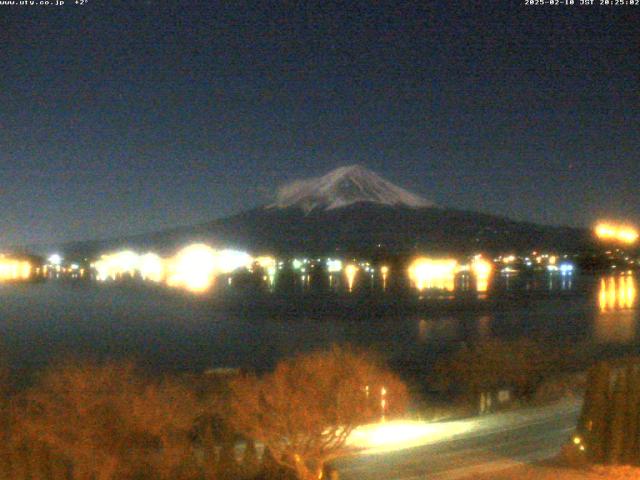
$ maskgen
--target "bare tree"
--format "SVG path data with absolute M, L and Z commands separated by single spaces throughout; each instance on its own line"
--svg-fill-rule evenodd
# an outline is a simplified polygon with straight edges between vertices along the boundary
M 473 397 L 484 391 L 489 391 L 506 386 L 513 387 L 517 395 L 526 396 L 532 394 L 546 373 L 557 363 L 553 351 L 543 348 L 538 344 L 527 339 L 511 341 L 490 340 L 470 346 L 464 346 L 449 357 L 439 361 L 436 365 L 434 378 L 436 382 L 445 387 L 453 386 L 462 390 L 465 395 Z
M 245 376 L 232 382 L 231 421 L 237 431 L 262 443 L 268 448 L 276 462 L 295 471 L 300 480 L 322 479 L 323 468 L 326 463 L 347 453 L 346 441 L 356 426 L 386 415 L 392 415 L 404 409 L 407 398 L 406 386 L 395 375 L 383 368 L 372 356 L 343 348 L 334 347 L 329 352 L 319 352 L 302 355 L 280 362 L 274 372 L 261 377 Z
M 128 423 L 128 430 L 132 432 L 142 432 L 151 448 L 143 448 L 141 454 L 154 472 L 154 477 L 163 480 L 173 480 L 178 472 L 193 470 L 193 445 L 190 437 L 196 420 L 203 412 L 202 404 L 192 389 L 177 379 L 166 378 L 159 382 L 148 382 L 132 399 L 129 411 L 125 413 Z
M 112 364 L 102 365 L 70 364 L 51 368 L 44 374 L 39 383 L 27 392 L 18 411 L 19 418 L 16 423 L 22 428 L 25 438 L 32 444 L 42 444 L 52 451 L 67 458 L 72 466 L 75 480 L 117 480 L 129 478 L 142 470 L 151 470 L 156 478 L 171 478 L 172 473 L 188 457 L 190 445 L 189 432 L 199 411 L 198 402 L 188 389 L 176 381 L 148 382 L 139 375 L 131 364 Z

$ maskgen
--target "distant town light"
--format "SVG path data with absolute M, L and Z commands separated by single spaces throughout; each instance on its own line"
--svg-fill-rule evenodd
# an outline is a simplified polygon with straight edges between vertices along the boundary
M 216 253 L 214 249 L 204 244 L 194 244 L 180 250 L 176 256 L 170 260 L 169 275 L 167 279 L 168 286 L 181 287 L 193 292 L 202 292 L 208 290 L 212 285 L 214 281 Z
M 181 249 L 174 257 L 163 258 L 156 254 L 151 252 L 141 255 L 129 250 L 103 255 L 90 266 L 95 270 L 97 280 L 102 281 L 110 279 L 114 280 L 124 276 L 134 277 L 138 276 L 144 280 L 159 282 L 165 282 L 168 286 L 182 288 L 194 292 L 202 292 L 208 290 L 213 284 L 218 275 L 230 273 L 241 268 L 250 268 L 254 260 L 248 253 L 235 250 L 216 250 L 204 244 L 193 244 Z M 268 257 L 259 257 L 256 262 L 266 267 L 267 272 L 271 276 L 275 274 L 276 266 L 275 259 Z
M 559 268 L 561 273 L 565 275 L 572 273 L 575 269 L 574 265 L 570 263 L 564 263 L 560 264 Z
M 351 264 L 350 264 L 345 267 L 345 275 L 347 279 L 347 283 L 350 293 L 353 289 L 355 278 L 357 274 L 358 270 L 358 266 Z
M 408 271 L 410 280 L 416 289 L 420 291 L 427 289 L 437 289 L 450 291 L 454 291 L 455 282 L 455 278 L 458 268 L 458 262 L 454 259 L 433 259 L 425 257 L 419 257 L 412 262 Z
M 277 263 L 275 258 L 271 256 L 263 256 L 255 257 L 254 262 L 259 266 L 264 269 L 268 271 L 275 271 Z
M 52 264 L 53 265 L 59 265 L 62 263 L 62 259 L 61 255 L 57 254 L 52 254 L 48 259 L 48 263 Z
M 470 268 L 475 277 L 477 291 L 483 293 L 488 290 L 490 281 L 494 268 L 492 263 L 484 259 L 481 255 L 476 255 L 473 260 Z
M 139 268 L 141 276 L 143 280 L 150 280 L 156 282 L 160 282 L 164 280 L 165 274 L 165 263 L 159 255 L 150 252 L 141 256 L 139 259 Z
M 242 268 L 249 268 L 253 261 L 252 257 L 248 253 L 241 251 L 229 249 L 224 249 L 226 250 L 215 251 L 215 269 L 217 273 L 224 273 L 226 274 Z M 267 263 L 266 257 L 261 257 Z
M 385 265 L 383 265 L 380 269 L 382 275 L 382 279 L 383 285 L 382 283 L 382 287 L 386 292 L 387 284 L 387 279 L 389 271 L 389 267 Z
M 516 259 L 515 255 L 510 255 L 503 258 L 503 263 L 508 264 L 514 263 Z
M 595 226 L 595 233 L 598 239 L 605 241 L 612 241 L 627 244 L 634 244 L 639 240 L 640 235 L 637 229 L 629 225 L 618 224 L 609 222 L 601 222 Z
M 0 282 L 5 281 L 27 280 L 31 277 L 33 266 L 29 261 L 0 255 Z
M 343 265 L 341 260 L 331 259 L 327 259 L 327 269 L 329 273 L 334 273 L 341 272 L 343 268 Z
M 103 255 L 93 265 L 96 271 L 98 280 L 103 281 L 109 279 L 115 279 L 124 275 L 134 276 L 139 268 L 139 255 L 129 249 L 111 254 Z

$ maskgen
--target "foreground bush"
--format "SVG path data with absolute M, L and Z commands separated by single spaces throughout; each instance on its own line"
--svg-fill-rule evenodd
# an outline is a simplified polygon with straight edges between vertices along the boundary
M 635 358 L 614 364 L 607 362 L 600 362 L 590 369 L 587 384 L 583 407 L 577 429 L 577 437 L 585 449 L 587 457 L 594 463 L 623 464 L 640 465 L 640 359 Z
M 108 480 L 136 478 L 144 475 L 163 480 L 177 477 L 181 471 L 190 468 L 189 461 L 193 455 L 190 432 L 202 409 L 193 392 L 175 380 L 145 381 L 130 364 L 85 365 L 69 364 L 47 370 L 36 385 L 19 398 L 14 410 L 12 439 L 13 444 L 30 451 L 31 462 L 39 464 L 39 470 L 48 471 L 52 469 L 67 470 L 77 480 Z
M 433 379 L 438 386 L 471 399 L 477 398 L 482 392 L 495 391 L 501 388 L 511 388 L 517 397 L 530 398 L 544 379 L 557 365 L 557 355 L 530 340 L 505 341 L 494 339 L 469 346 L 465 345 L 449 357 L 437 362 Z
M 144 376 L 130 363 L 66 363 L 53 366 L 44 371 L 31 386 L 18 393 L 0 395 L 0 480 L 276 480 L 318 478 L 325 463 L 344 453 L 344 442 L 354 427 L 363 422 L 396 412 L 405 406 L 406 390 L 403 384 L 368 355 L 336 348 L 328 352 L 319 352 L 280 362 L 275 371 L 260 378 L 228 371 L 154 379 Z

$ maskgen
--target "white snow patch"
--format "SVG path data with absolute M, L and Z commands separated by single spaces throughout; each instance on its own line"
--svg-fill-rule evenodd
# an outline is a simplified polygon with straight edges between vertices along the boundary
M 371 171 L 359 165 L 338 168 L 321 177 L 295 181 L 278 189 L 276 200 L 269 208 L 277 208 L 298 207 L 307 212 L 317 208 L 329 210 L 344 207 L 355 203 L 364 202 L 416 208 L 433 206 L 433 203 L 393 184 Z

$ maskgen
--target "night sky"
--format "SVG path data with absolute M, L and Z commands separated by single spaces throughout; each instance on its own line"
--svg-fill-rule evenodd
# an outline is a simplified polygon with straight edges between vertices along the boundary
M 109 237 L 207 221 L 268 202 L 278 184 L 295 179 L 324 174 L 337 166 L 358 163 L 441 205 L 490 212 L 543 223 L 587 226 L 603 215 L 640 223 L 640 7 L 525 7 L 521 1 L 381 3 L 375 2 L 212 2 L 90 0 L 84 7 L 0 7 L 0 246 Z

